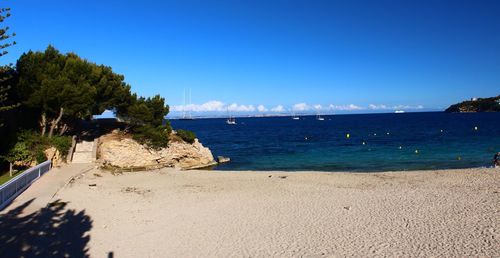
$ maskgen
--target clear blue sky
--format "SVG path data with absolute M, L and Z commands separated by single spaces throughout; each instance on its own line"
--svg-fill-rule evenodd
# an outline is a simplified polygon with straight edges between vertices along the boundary
M 172 107 L 183 103 L 183 89 L 192 88 L 193 109 L 227 108 L 229 104 L 236 103 L 235 110 L 257 110 L 258 105 L 264 105 L 263 112 L 281 104 L 286 111 L 294 107 L 311 109 L 317 104 L 340 113 L 344 109 L 354 112 L 388 111 L 400 108 L 427 110 L 441 109 L 455 102 L 475 96 L 484 97 L 500 94 L 500 1 L 419 0 L 319 1 L 245 1 L 241 0 L 203 1 L 180 0 L 176 1 L 126 0 L 117 1 L 7 0 L 0 5 L 12 7 L 12 17 L 6 22 L 17 34 L 18 45 L 10 49 L 10 53 L 1 62 L 15 61 L 21 53 L 30 50 L 43 50 L 49 43 L 64 52 L 72 51 L 94 62 L 112 66 L 117 73 L 123 73 L 135 92 L 148 97 L 157 93 L 164 96 Z

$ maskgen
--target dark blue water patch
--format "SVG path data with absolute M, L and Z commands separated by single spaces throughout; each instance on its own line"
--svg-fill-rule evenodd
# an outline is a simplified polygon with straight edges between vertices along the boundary
M 494 153 L 500 151 L 500 113 L 450 113 L 433 112 L 427 113 L 342 115 L 325 116 L 325 121 L 317 121 L 314 116 L 305 116 L 298 120 L 294 120 L 289 117 L 237 118 L 238 125 L 227 125 L 223 119 L 171 120 L 172 126 L 178 129 L 186 129 L 194 131 L 202 143 L 211 149 L 215 156 L 219 155 L 231 157 L 231 162 L 215 168 L 222 170 L 284 170 L 288 171 L 307 170 L 332 171 L 382 171 L 463 168 L 489 166 Z

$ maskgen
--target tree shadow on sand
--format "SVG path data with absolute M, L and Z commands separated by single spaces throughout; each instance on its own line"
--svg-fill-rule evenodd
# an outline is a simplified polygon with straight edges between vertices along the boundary
M 33 200 L 33 199 L 7 213 L 0 215 L 0 257 L 89 257 L 87 245 L 90 239 L 89 232 L 92 227 L 92 221 L 90 217 L 86 215 L 84 210 L 77 212 L 71 209 L 66 209 L 67 203 L 58 200 L 51 203 L 48 206 L 28 215 L 22 215 L 23 211 Z

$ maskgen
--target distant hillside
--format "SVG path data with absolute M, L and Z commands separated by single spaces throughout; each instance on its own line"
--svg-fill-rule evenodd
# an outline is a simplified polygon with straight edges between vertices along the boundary
M 500 94 L 499 96 L 488 98 L 484 98 L 472 99 L 468 101 L 464 101 L 460 103 L 452 105 L 444 111 L 447 112 L 500 112 Z

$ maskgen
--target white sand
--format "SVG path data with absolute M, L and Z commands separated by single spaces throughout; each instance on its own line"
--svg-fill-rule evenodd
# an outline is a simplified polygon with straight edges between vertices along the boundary
M 347 173 L 291 172 L 239 172 L 179 171 L 166 169 L 159 172 L 143 172 L 112 175 L 107 172 L 91 171 L 60 191 L 55 198 L 69 202 L 68 208 L 83 210 L 93 221 L 90 233 L 89 254 L 93 257 L 105 257 L 110 251 L 117 257 L 274 257 L 388 256 L 395 257 L 420 256 L 437 256 L 454 257 L 477 256 L 500 257 L 500 169 L 484 169 L 358 174 Z M 99 173 L 103 177 L 96 177 L 93 173 Z M 98 187 L 88 187 L 95 182 Z

